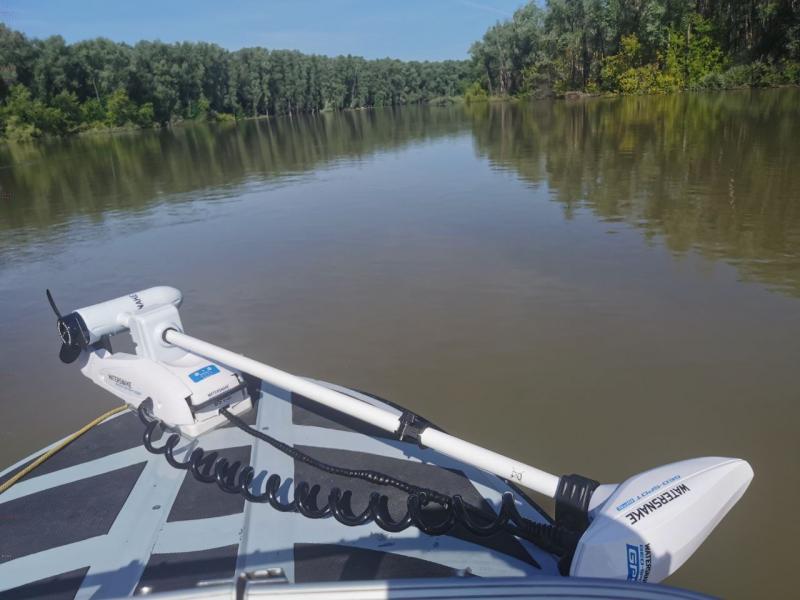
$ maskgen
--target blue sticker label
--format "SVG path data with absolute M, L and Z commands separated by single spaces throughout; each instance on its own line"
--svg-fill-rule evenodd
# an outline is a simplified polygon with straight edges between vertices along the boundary
M 627 580 L 634 581 L 646 582 L 649 577 L 652 564 L 652 556 L 649 544 L 637 545 L 626 544 L 627 564 Z
M 641 568 L 641 560 L 639 554 L 639 550 L 638 546 L 628 544 L 626 545 L 627 555 L 627 560 L 628 570 L 627 579 L 631 581 L 638 581 Z
M 196 371 L 189 374 L 191 380 L 196 383 L 201 381 L 206 378 L 214 375 L 220 372 L 219 368 L 216 365 L 210 364 Z

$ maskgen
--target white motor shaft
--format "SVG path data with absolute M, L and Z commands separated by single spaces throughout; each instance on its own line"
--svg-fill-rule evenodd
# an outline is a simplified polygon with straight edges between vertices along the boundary
M 293 392 L 355 418 L 390 432 L 397 432 L 401 425 L 400 418 L 395 414 L 286 372 L 169 328 L 164 334 L 164 340 L 185 350 L 211 359 L 257 377 L 280 388 Z M 556 494 L 559 477 L 478 446 L 432 428 L 426 428 L 421 435 L 422 444 L 453 458 L 477 467 L 553 498 Z

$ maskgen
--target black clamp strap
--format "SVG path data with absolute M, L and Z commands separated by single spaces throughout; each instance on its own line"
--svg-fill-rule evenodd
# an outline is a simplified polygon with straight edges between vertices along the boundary
M 426 448 L 421 442 L 421 435 L 424 430 L 431 426 L 428 421 L 408 411 L 404 411 L 400 418 L 400 424 L 395 433 L 399 441 L 409 441 L 415 443 L 421 448 Z
M 561 475 L 555 497 L 555 505 L 556 527 L 574 533 L 574 546 L 570 548 L 559 563 L 559 569 L 563 575 L 568 575 L 572 559 L 578 541 L 583 533 L 589 526 L 589 520 L 588 516 L 590 501 L 595 489 L 599 486 L 599 482 L 577 474 Z
M 556 522 L 560 525 L 575 532 L 582 533 L 589 526 L 588 513 L 590 501 L 594 491 L 598 487 L 599 482 L 577 474 L 561 475 L 555 496 L 556 508 Z

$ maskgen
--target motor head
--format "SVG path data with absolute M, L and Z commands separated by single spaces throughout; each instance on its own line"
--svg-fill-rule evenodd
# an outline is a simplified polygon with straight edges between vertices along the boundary
M 166 286 L 158 286 L 79 309 L 62 316 L 55 303 L 49 289 L 46 293 L 48 300 L 57 317 L 57 327 L 62 343 L 60 354 L 61 362 L 70 363 L 76 360 L 82 351 L 101 341 L 104 336 L 112 335 L 128 330 L 128 317 L 133 314 L 168 305 L 179 307 L 182 301 L 181 292 L 175 288 Z
M 164 339 L 164 332 L 169 329 L 183 331 L 178 309 L 182 300 L 181 292 L 173 287 L 159 286 L 79 309 L 62 316 L 48 290 L 47 297 L 57 317 L 58 328 L 62 343 L 60 357 L 63 362 L 71 363 L 83 354 L 81 372 L 90 380 L 120 398 L 134 409 L 147 400 L 151 403 L 153 415 L 168 427 L 174 427 L 192 438 L 227 422 L 220 412 L 224 408 L 235 414 L 242 414 L 253 406 L 242 373 L 170 344 Z M 136 354 L 114 353 L 107 342 L 107 337 L 128 330 L 136 348 Z
M 753 470 L 746 461 L 732 458 L 707 457 L 687 460 L 656 468 L 634 476 L 617 486 L 598 507 L 590 512 L 590 524 L 580 539 L 571 562 L 570 576 L 615 578 L 636 581 L 659 582 L 677 570 L 694 552 L 744 493 L 753 477 Z M 608 490 L 597 489 L 595 495 L 606 495 Z

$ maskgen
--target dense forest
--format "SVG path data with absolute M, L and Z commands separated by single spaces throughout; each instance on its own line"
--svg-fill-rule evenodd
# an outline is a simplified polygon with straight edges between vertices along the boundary
M 469 102 L 495 96 L 540 96 L 576 91 L 630 94 L 800 83 L 800 0 L 547 0 L 543 5 L 533 1 L 518 9 L 511 20 L 495 24 L 470 50 L 471 60 L 424 62 L 309 55 L 294 51 L 253 48 L 229 51 L 210 43 L 173 43 L 142 41 L 132 46 L 101 38 L 69 44 L 60 36 L 32 40 L 0 23 L 0 135 L 18 141 L 42 135 L 62 135 L 106 128 L 163 126 L 184 120 L 218 120 L 443 101 L 464 95 Z
M 7 139 L 25 139 L 45 133 L 58 135 L 109 127 L 162 125 L 186 119 L 215 120 L 428 102 L 460 95 L 472 77 L 469 61 L 407 62 L 391 59 L 371 60 L 350 56 L 331 57 L 307 55 L 294 51 L 247 48 L 232 52 L 210 43 L 168 43 L 143 41 L 133 46 L 101 38 L 68 44 L 59 36 L 32 40 L 0 23 L 0 124 Z
M 744 86 L 766 86 L 800 82 L 800 0 L 547 0 L 542 9 L 533 1 L 516 11 L 512 19 L 494 26 L 470 49 L 477 82 L 470 90 L 471 95 L 523 95 L 576 90 L 594 92 L 648 93 L 693 89 L 714 89 Z

